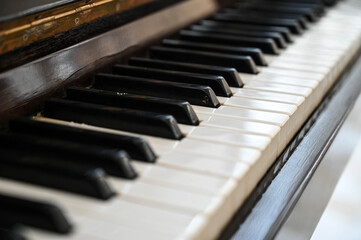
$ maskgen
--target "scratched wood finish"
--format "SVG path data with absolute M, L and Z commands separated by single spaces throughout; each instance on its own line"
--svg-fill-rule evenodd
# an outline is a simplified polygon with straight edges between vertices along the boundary
M 221 236 L 218 240 L 233 239 L 231 240 L 249 239 L 256 240 L 273 239 L 282 225 L 286 220 L 317 168 L 347 116 L 361 91 L 361 55 L 357 60 L 348 68 L 337 83 L 330 91 L 308 121 L 305 124 L 298 134 L 285 151 L 278 159 L 258 185 L 246 202 L 239 210 Z
M 179 3 L 130 23 L 67 48 L 46 56 L 40 59 L 7 71 L 0 74 L 0 123 L 3 127 L 9 118 L 19 114 L 28 114 L 37 109 L 46 97 L 72 83 L 76 80 L 81 79 L 95 72 L 103 67 L 120 60 L 130 52 L 136 49 L 140 49 L 150 44 L 151 42 L 161 38 L 168 34 L 188 25 L 193 22 L 203 18 L 216 11 L 218 6 L 216 1 L 208 0 L 188 0 Z
M 49 54 L 74 45 L 80 42 L 108 31 L 145 16 L 176 3 L 184 1 L 185 0 L 156 0 L 158 1 L 149 2 L 115 14 L 96 19 L 88 23 L 80 24 L 80 17 L 78 22 L 79 26 L 76 26 L 67 31 L 59 33 L 54 32 L 54 34 L 44 39 L 37 40 L 32 43 L 0 55 L 0 72 L 3 72 L 7 70 L 45 56 Z M 74 25 L 78 14 L 77 12 L 76 14 L 68 17 L 75 21 L 70 21 L 69 25 Z M 105 11 L 109 7 L 102 8 L 105 6 L 100 6 L 93 10 Z M 93 14 L 88 15 L 86 13 L 83 17 L 92 19 Z M 61 23 L 58 29 L 56 25 L 54 31 L 61 30 L 63 25 Z M 52 32 L 51 27 L 48 31 Z M 44 34 L 40 34 L 41 37 Z
M 84 0 L 82 1 L 75 1 L 55 7 L 56 2 L 53 4 L 48 5 L 49 10 L 42 10 L 40 7 L 39 12 L 31 13 L 25 11 L 25 12 L 6 17 L 0 18 L 0 55 L 20 47 L 28 45 L 32 43 L 69 30 L 71 29 L 93 21 L 97 19 L 116 14 L 149 2 L 154 1 L 155 0 Z

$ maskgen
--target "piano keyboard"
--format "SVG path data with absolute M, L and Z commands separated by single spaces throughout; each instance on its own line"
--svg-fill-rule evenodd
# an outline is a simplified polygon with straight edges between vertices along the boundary
M 17 234 L 13 227 L 23 223 L 20 234 L 28 239 L 82 239 L 86 240 L 135 239 L 159 240 L 166 239 L 215 239 L 275 160 L 282 152 L 360 48 L 361 30 L 360 3 L 355 0 L 337 3 L 335 7 L 326 10 L 325 16 L 318 20 L 324 8 L 309 1 L 278 1 L 274 2 L 239 3 L 180 31 L 175 39 L 164 39 L 160 45 L 151 47 L 146 57 L 131 58 L 128 65 L 114 65 L 111 73 L 96 74 L 93 88 L 68 88 L 66 99 L 51 99 L 47 101 L 43 112 L 32 119 L 22 118 L 11 120 L 8 132 L 0 134 L 2 145 L 0 152 L 5 158 L 1 160 L 0 183 L 1 234 Z

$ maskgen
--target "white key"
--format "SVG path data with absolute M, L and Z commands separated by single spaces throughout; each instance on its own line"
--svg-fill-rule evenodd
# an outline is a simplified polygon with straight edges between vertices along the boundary
M 269 156 L 270 160 L 275 158 L 277 154 L 277 142 L 272 142 L 270 137 L 265 136 L 255 135 L 243 133 L 234 132 L 228 129 L 214 128 L 205 126 L 202 126 L 195 128 L 188 134 L 187 139 L 206 140 L 204 141 L 210 142 L 230 145 L 231 146 L 243 147 L 252 148 L 256 149 L 260 151 L 262 155 L 265 154 Z
M 284 103 L 280 103 L 269 101 L 253 99 L 245 98 L 240 98 L 234 97 L 225 101 L 224 105 L 229 106 L 238 107 L 257 110 L 285 114 L 289 116 L 288 124 L 294 129 L 298 129 L 302 125 L 304 120 L 303 117 L 303 109 L 298 110 L 297 106 L 293 104 Z M 288 134 L 294 135 L 297 131 L 294 131 Z
M 204 114 L 213 116 L 217 116 L 237 119 L 257 122 L 269 124 L 281 127 L 280 138 L 286 140 L 284 141 L 290 140 L 290 131 L 288 122 L 289 118 L 287 115 L 278 113 L 267 112 L 249 109 L 245 109 L 226 106 L 222 106 L 216 109 L 194 106 L 196 113 Z
M 281 128 L 273 125 L 255 122 L 229 118 L 208 115 L 202 114 L 198 114 L 198 116 L 202 121 L 200 125 L 203 126 L 217 127 L 230 130 L 234 132 L 248 133 L 266 136 L 268 136 L 274 144 L 276 144 L 277 151 L 277 155 L 283 150 L 285 143 L 281 143 L 280 132 Z
M 299 86 L 304 87 L 308 87 L 314 89 L 318 87 L 319 85 L 319 81 L 305 78 L 300 78 L 287 76 L 280 76 L 274 73 L 261 73 L 257 75 L 249 74 L 242 74 L 243 78 L 242 77 L 242 81 L 246 84 L 251 81 L 257 81 L 268 82 L 279 83 L 283 84 Z
M 171 168 L 164 166 L 159 166 L 156 164 L 151 164 L 134 161 L 133 160 L 132 164 L 140 175 L 141 177 L 141 181 L 152 183 L 156 183 L 158 185 L 173 187 L 176 187 L 194 192 L 199 192 L 207 194 L 212 194 L 216 195 L 222 187 L 227 182 L 227 178 L 216 176 L 208 176 L 204 174 L 185 171 L 183 170 Z M 140 172 L 140 167 L 142 169 Z
M 55 190 L 27 184 L 5 179 L 1 179 L 0 186 L 1 192 L 25 198 L 34 199 L 38 199 L 41 201 L 59 202 L 60 206 L 63 206 L 65 212 L 75 226 L 75 230 L 74 239 L 78 239 L 76 234 L 87 234 L 94 237 L 103 237 L 108 234 L 101 231 L 97 233 L 91 230 L 97 226 L 86 224 L 82 221 L 77 221 L 78 217 L 100 219 L 104 226 L 104 231 L 107 226 L 111 226 L 115 231 L 119 226 L 123 230 L 127 230 L 131 232 L 140 228 L 143 228 L 145 232 L 155 237 L 169 237 L 174 234 L 170 231 L 152 231 L 162 226 L 168 226 L 172 231 L 177 232 L 176 235 L 180 234 L 187 225 L 191 222 L 193 215 L 172 212 L 147 206 L 143 206 L 135 203 L 131 203 L 123 200 L 118 197 L 114 197 L 107 201 L 102 201 Z M 114 223 L 117 226 L 114 229 Z M 106 236 L 105 239 L 111 239 Z

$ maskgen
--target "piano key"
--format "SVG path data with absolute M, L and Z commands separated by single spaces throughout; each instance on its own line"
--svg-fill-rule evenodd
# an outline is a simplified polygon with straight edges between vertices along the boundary
M 20 233 L 9 230 L 4 228 L 0 228 L 0 239 L 9 240 L 26 240 L 26 238 Z
M 126 95 L 120 95 L 115 92 L 101 90 L 80 88 L 76 88 L 68 88 L 66 92 L 67 94 L 67 99 L 78 101 L 81 101 L 106 105 L 116 107 L 134 109 L 147 111 L 160 113 L 172 115 L 178 122 L 190 125 L 198 125 L 199 123 L 197 116 L 188 102 L 179 100 L 167 99 L 144 96 L 128 94 Z
M 325 12 L 325 8 L 322 4 L 316 3 L 309 3 L 293 1 L 279 1 L 281 0 L 274 1 L 264 0 L 266 1 L 262 1 L 262 4 L 267 5 L 277 6 L 288 7 L 299 8 L 304 9 L 302 8 L 307 8 L 313 11 L 317 16 L 321 17 Z
M 296 112 L 297 108 L 298 107 L 292 104 L 282 103 L 271 102 L 262 100 L 251 99 L 245 98 L 228 98 L 230 99 L 226 99 L 223 105 L 226 106 L 240 107 L 265 111 L 276 112 L 291 115 Z
M 282 35 L 278 33 L 274 32 L 255 31 L 239 30 L 235 30 L 215 28 L 205 26 L 197 25 L 192 25 L 191 27 L 190 25 L 190 30 L 203 32 L 221 34 L 224 36 L 230 35 L 241 36 L 253 37 L 270 38 L 274 40 L 274 41 L 277 45 L 277 47 L 283 49 L 287 47 L 286 43 Z
M 280 52 L 276 44 L 272 38 L 250 37 L 237 36 L 233 36 L 229 35 L 229 36 L 224 35 L 220 36 L 219 34 L 209 33 L 185 30 L 181 30 L 178 37 L 182 40 L 193 41 L 195 42 L 208 43 L 224 45 L 243 47 L 248 47 L 259 48 L 265 53 L 271 54 L 278 55 Z
M 1 211 L 0 220 L 1 223 L 16 224 L 23 224 L 63 234 L 67 233 L 71 231 L 72 227 L 69 221 L 63 213 L 61 209 L 55 205 L 43 202 L 33 201 L 19 198 L 8 195 L 0 194 L 0 207 Z
M 215 94 L 211 88 L 207 86 L 192 84 L 175 83 L 163 81 L 138 78 L 126 76 L 122 76 L 107 74 L 97 74 L 94 87 L 97 89 L 101 89 L 110 91 L 114 91 L 129 94 L 127 93 L 142 95 L 166 98 L 170 98 L 189 101 L 192 104 L 217 108 L 220 104 Z
M 264 90 L 274 92 L 281 93 L 285 93 L 306 97 L 310 96 L 310 95 L 312 91 L 311 89 L 306 87 L 292 86 L 287 86 L 275 83 L 263 83 L 265 82 L 260 83 L 256 81 L 250 81 L 246 86 L 245 84 L 245 88 L 260 90 Z
M 240 15 L 244 17 L 256 17 L 260 16 L 270 18 L 285 19 L 289 19 L 296 20 L 300 27 L 305 30 L 308 29 L 308 20 L 302 14 L 294 13 L 275 12 L 271 11 L 253 10 L 254 9 L 241 8 L 235 9 L 231 8 L 227 8 L 223 10 L 222 9 L 222 13 L 229 14 Z
M 156 157 L 153 151 L 145 140 L 141 138 L 133 137 L 122 135 L 114 135 L 68 126 L 37 121 L 26 118 L 17 118 L 10 120 L 9 127 L 12 132 L 26 133 L 35 136 L 41 136 L 74 142 L 79 142 L 84 144 L 97 145 L 98 147 L 102 147 L 112 149 L 125 150 L 130 156 L 133 159 L 149 162 L 156 162 Z
M 0 153 L 2 157 L 0 163 L 1 167 L 0 176 L 2 177 L 48 187 L 76 193 L 104 200 L 111 198 L 114 194 L 113 190 L 106 180 L 105 177 L 105 173 L 100 169 L 85 168 L 76 164 L 72 164 L 72 166 L 56 161 L 51 161 L 51 158 L 46 158 L 28 155 L 14 150 L 8 150 L 0 149 Z
M 143 205 L 118 198 L 114 198 L 110 201 L 103 203 L 89 199 L 52 190 L 48 191 L 39 187 L 9 181 L 1 179 L 0 187 L 2 191 L 26 198 L 45 199 L 49 201 L 60 201 L 68 212 L 67 215 L 74 225 L 76 230 L 66 236 L 65 239 L 79 239 L 79 236 L 83 236 L 92 237 L 96 239 L 114 239 L 114 230 L 121 230 L 125 232 L 123 236 L 127 236 L 131 239 L 143 239 L 148 234 L 150 238 L 146 239 L 167 239 L 176 237 L 189 223 L 192 219 L 192 214 L 180 213 L 166 210 L 152 206 Z M 59 239 L 59 236 L 37 231 L 32 229 L 28 232 L 30 236 L 41 234 L 42 239 Z M 141 229 L 143 233 L 141 238 L 133 231 Z M 98 219 L 98 224 L 89 224 L 90 219 Z M 6 188 L 4 184 L 12 185 L 12 189 Z M 168 229 L 162 230 L 162 226 Z M 107 229 L 110 231 L 103 232 Z M 120 212 L 123 214 L 116 214 Z
M 281 137 L 281 131 L 280 127 L 273 125 L 267 124 L 246 120 L 234 119 L 225 117 L 215 116 L 204 114 L 198 114 L 202 120 L 201 126 L 204 126 L 220 128 L 230 130 L 234 132 L 246 133 L 255 135 L 268 136 L 271 140 L 271 144 L 273 144 L 273 148 L 277 148 L 277 156 L 282 148 L 285 147 L 286 142 Z
M 225 194 L 230 197 L 225 198 L 227 201 L 238 202 L 244 200 L 244 193 L 251 190 L 256 182 L 255 179 L 264 173 L 265 170 L 270 162 L 267 156 L 262 160 L 256 161 L 256 159 L 260 156 L 257 150 L 253 150 L 249 148 L 234 147 L 224 144 L 221 146 L 214 145 L 214 144 L 197 141 L 198 140 L 185 139 L 178 144 L 173 146 L 169 151 L 192 152 L 197 155 L 214 156 L 215 152 L 208 153 L 208 152 L 201 149 L 212 149 L 216 147 L 215 151 L 217 152 L 217 149 L 222 148 L 226 154 L 222 155 L 216 155 L 216 156 L 229 161 L 245 161 L 252 166 L 252 169 L 247 176 L 246 180 L 251 182 L 246 184 L 247 188 L 237 188 L 239 189 L 234 191 L 237 193 L 242 193 L 242 195 L 238 194 L 233 195 L 231 194 Z M 193 149 L 187 146 L 189 145 L 196 145 L 202 147 L 199 149 Z M 98 128 L 99 130 L 103 131 L 116 132 L 120 132 L 115 130 Z M 158 144 L 155 142 L 153 142 L 153 138 L 149 137 L 147 138 L 151 144 Z M 217 208 L 217 211 L 220 215 L 219 211 L 224 214 L 224 209 L 220 208 L 220 209 Z M 235 209 L 235 204 L 230 205 L 228 204 L 225 206 L 232 206 L 232 209 Z M 88 127 L 82 124 L 78 127 Z M 235 153 L 238 158 L 232 158 Z M 161 144 L 160 148 L 164 148 L 164 144 Z M 245 186 L 244 183 L 237 185 L 240 186 Z M 165 140 L 165 139 L 160 142 L 169 141 L 173 140 Z M 214 210 L 212 210 L 212 214 L 216 214 Z M 118 191 L 122 191 L 119 188 Z
M 291 132 L 290 131 L 290 127 L 288 121 L 290 117 L 285 114 L 275 113 L 271 112 L 267 112 L 251 109 L 246 109 L 227 106 L 223 106 L 216 110 L 217 111 L 212 111 L 207 108 L 194 106 L 197 113 L 205 114 L 209 115 L 236 119 L 256 122 L 269 124 L 281 127 L 280 138 L 284 141 L 290 140 L 291 136 L 289 136 Z
M 287 43 L 292 43 L 293 39 L 292 35 L 290 31 L 287 27 L 269 26 L 265 25 L 254 25 L 248 24 L 234 23 L 221 21 L 209 20 L 203 20 L 199 23 L 202 25 L 220 29 L 239 30 L 256 31 L 275 32 L 279 33 L 283 36 Z
M 216 195 L 220 189 L 227 183 L 229 176 L 225 177 L 202 174 L 198 172 L 181 170 L 176 168 L 159 165 L 154 165 L 150 166 L 144 163 L 136 163 L 137 170 L 143 168 L 141 175 L 142 177 L 142 181 L 144 181 L 167 187 L 173 188 L 175 186 L 179 187 L 179 188 L 195 192 L 207 194 L 212 194 Z
M 245 7 L 250 9 L 266 11 L 277 12 L 292 13 L 296 13 L 303 14 L 308 20 L 312 22 L 316 22 L 319 18 L 312 9 L 308 8 L 292 7 L 288 6 L 284 6 L 278 5 L 274 6 L 270 4 L 255 4 L 241 3 L 237 3 L 233 6 L 236 8 L 241 8 Z
M 211 126 L 219 128 L 228 129 L 236 132 L 240 132 L 252 134 L 259 135 L 267 136 L 271 138 L 278 138 L 276 137 L 279 133 L 280 127 L 273 125 L 246 120 L 236 119 L 224 117 L 214 116 L 206 114 L 198 113 L 198 115 L 202 121 L 200 126 Z
M 271 92 L 259 90 L 251 89 L 243 89 L 245 88 L 240 89 L 232 88 L 234 92 L 234 97 L 244 97 L 248 98 L 255 99 L 270 101 L 283 103 L 287 103 L 294 104 L 298 106 L 299 106 L 304 103 L 305 99 L 305 98 L 300 96 L 288 94 Z
M 161 69 L 147 68 L 132 66 L 116 65 L 112 67 L 113 74 L 119 75 L 136 77 L 153 79 L 167 81 L 203 85 L 211 87 L 214 92 L 219 96 L 230 97 L 232 94 L 227 83 L 223 77 L 206 74 L 201 74 L 185 72 L 164 70 Z
M 159 60 L 146 58 L 139 58 L 133 57 L 128 60 L 129 65 L 145 67 L 162 69 L 179 71 L 197 73 L 214 75 L 221 76 L 226 80 L 229 86 L 234 87 L 242 87 L 243 83 L 236 69 L 232 68 L 212 66 L 209 65 L 193 64 L 176 62 Z
M 226 144 L 230 146 L 247 147 L 256 149 L 262 152 L 262 154 L 272 156 L 275 158 L 277 154 L 277 142 L 272 142 L 274 144 L 271 144 L 271 139 L 269 137 L 250 134 L 244 133 L 239 133 L 231 131 L 227 129 L 221 129 L 204 126 L 200 126 L 192 129 L 187 135 L 187 139 L 204 140 L 208 142 Z
M 106 106 L 102 105 L 59 99 L 53 99 L 46 101 L 45 106 L 44 116 L 83 123 L 85 123 L 122 130 L 174 139 L 180 139 L 183 137 L 178 127 L 175 119 L 170 115 L 159 114 L 143 111 L 126 109 Z
M 304 31 L 300 25 L 297 21 L 298 20 L 288 19 L 277 18 L 259 17 L 253 17 L 245 16 L 234 14 L 228 14 L 218 13 L 212 16 L 212 20 L 223 21 L 228 22 L 239 23 L 248 24 L 261 25 L 272 26 L 287 27 L 294 34 L 301 35 Z
M 257 48 L 241 47 L 223 45 L 203 43 L 197 43 L 189 41 L 178 40 L 172 39 L 163 39 L 162 42 L 162 46 L 174 48 L 178 48 L 185 49 L 201 51 L 210 52 L 229 54 L 245 56 L 250 56 L 256 65 L 263 66 L 267 66 L 267 63 L 265 59 L 261 50 Z
M 288 77 L 284 76 L 280 76 L 276 74 L 268 73 L 260 73 L 262 74 L 254 75 L 247 75 L 243 74 L 242 76 L 244 77 L 244 82 L 247 83 L 250 81 L 261 81 L 279 83 L 298 86 L 307 87 L 314 89 L 315 89 L 320 85 L 320 81 L 304 78 Z
M 219 66 L 226 67 L 231 67 L 237 69 L 238 71 L 250 73 L 258 73 L 258 69 L 250 56 L 240 56 L 232 54 L 224 54 L 212 52 L 204 51 L 199 51 L 183 49 L 179 49 L 162 47 L 152 47 L 149 51 L 151 58 L 174 61 L 183 62 L 187 62 L 203 64 Z
M 2 142 L 2 146 L 15 151 L 20 151 L 30 156 L 39 157 L 38 162 L 42 159 L 53 159 L 54 162 L 57 161 L 65 165 L 71 166 L 72 164 L 81 165 L 90 168 L 103 168 L 108 174 L 119 177 L 130 179 L 134 179 L 137 175 L 130 162 L 128 154 L 121 150 L 116 150 L 104 148 L 94 145 L 79 144 L 79 143 L 30 135 L 9 132 L 6 134 L 0 134 L 0 141 Z

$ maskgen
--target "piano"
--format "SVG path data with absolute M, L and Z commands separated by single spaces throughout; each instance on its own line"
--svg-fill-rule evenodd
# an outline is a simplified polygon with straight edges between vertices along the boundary
M 320 0 L 257 0 L 231 1 L 197 0 L 122 1 L 108 0 L 70 1 L 48 1 L 43 5 L 20 11 L 0 18 L 0 121 L 2 129 L 0 136 L 0 239 L 95 239 L 99 240 L 120 239 L 180 239 L 273 239 L 296 203 L 346 118 L 361 90 L 360 74 L 361 20 L 359 13 L 361 5 L 357 0 L 334 1 Z

